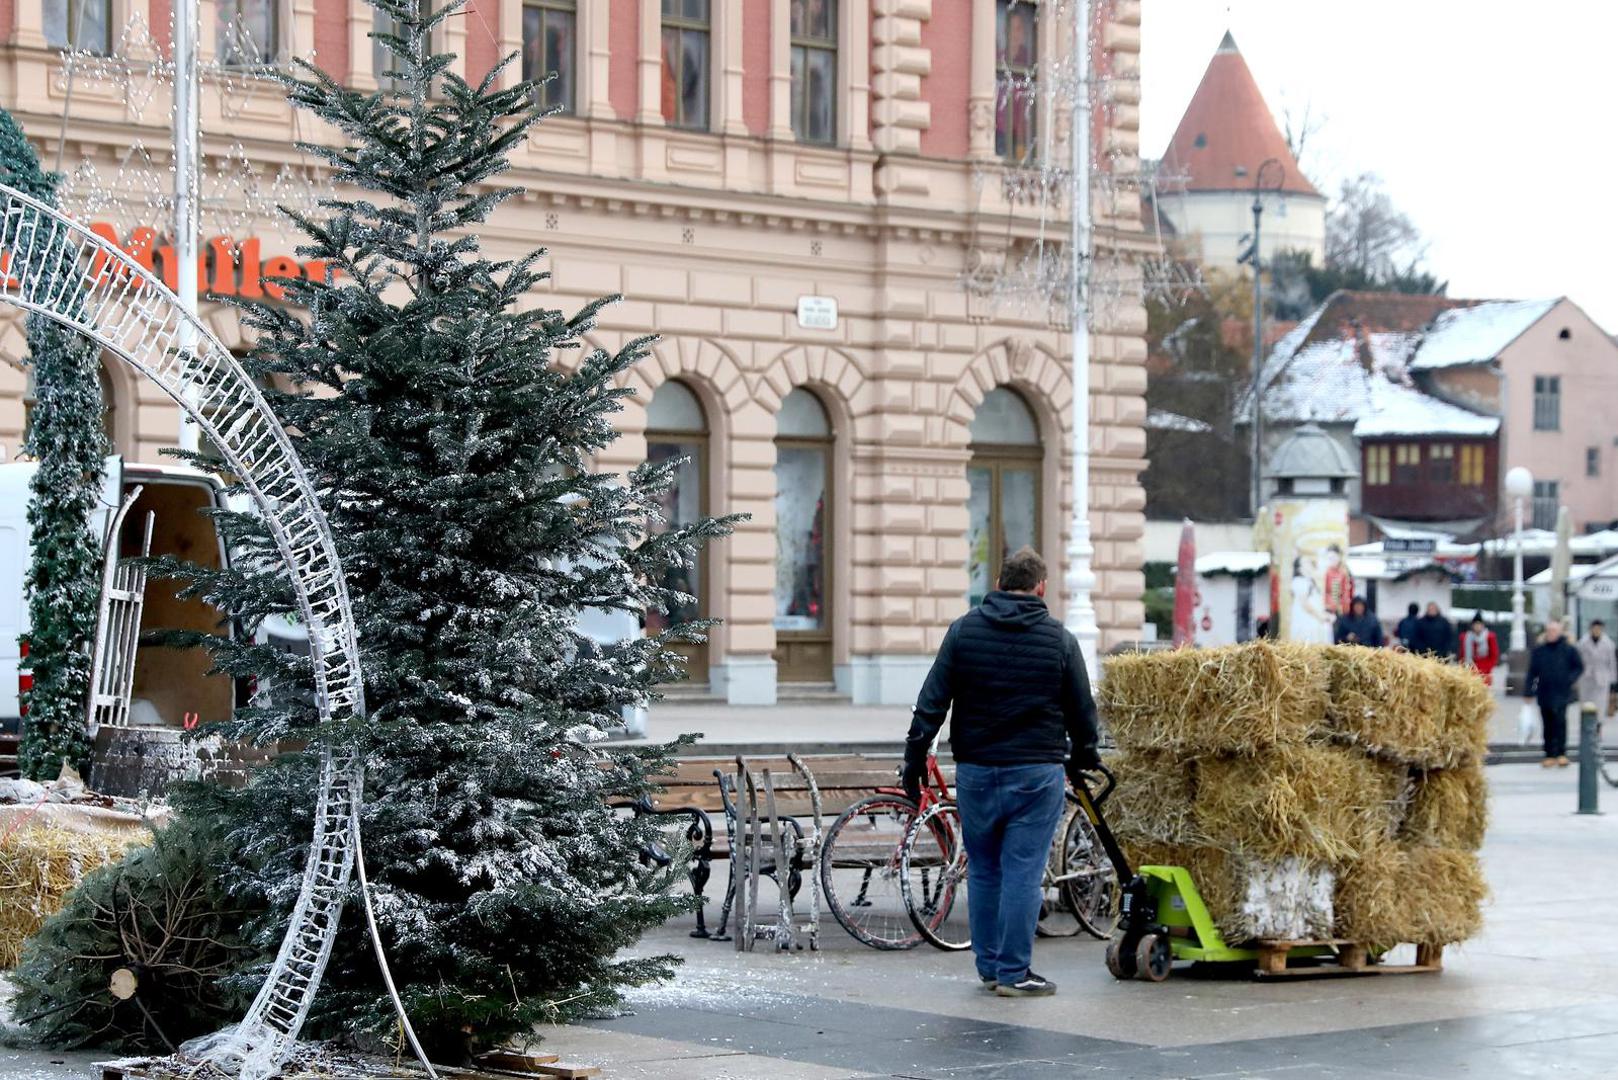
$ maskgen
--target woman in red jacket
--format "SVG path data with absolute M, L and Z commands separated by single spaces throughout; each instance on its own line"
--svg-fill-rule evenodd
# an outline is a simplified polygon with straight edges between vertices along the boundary
M 1487 628 L 1481 612 L 1474 614 L 1470 628 L 1462 637 L 1460 652 L 1463 663 L 1478 671 L 1486 683 L 1492 685 L 1492 672 L 1499 661 L 1500 653 L 1496 634 Z

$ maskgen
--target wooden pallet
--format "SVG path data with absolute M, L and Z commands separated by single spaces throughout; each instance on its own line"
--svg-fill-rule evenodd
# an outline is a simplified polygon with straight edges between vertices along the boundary
M 1412 964 L 1388 964 L 1375 961 L 1365 944 L 1337 939 L 1257 942 L 1256 974 L 1263 978 L 1428 974 L 1442 972 L 1443 945 L 1417 945 L 1416 961 Z M 1294 949 L 1326 947 L 1335 951 L 1331 954 L 1313 957 L 1293 957 Z

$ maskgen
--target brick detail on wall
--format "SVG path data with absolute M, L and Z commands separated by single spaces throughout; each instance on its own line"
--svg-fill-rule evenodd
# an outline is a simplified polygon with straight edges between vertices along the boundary
M 314 28 L 315 62 L 340 84 L 346 84 L 349 78 L 349 6 L 346 0 L 314 0 Z
M 872 141 L 879 154 L 920 154 L 922 132 L 929 126 L 930 112 L 922 92 L 922 81 L 932 70 L 931 55 L 922 44 L 922 26 L 932 15 L 932 0 L 874 0 L 872 7 Z

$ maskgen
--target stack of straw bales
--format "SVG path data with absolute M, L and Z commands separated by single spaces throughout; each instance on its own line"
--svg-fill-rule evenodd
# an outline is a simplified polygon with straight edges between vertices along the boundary
M 1476 856 L 1486 825 L 1486 789 L 1482 767 L 1493 701 L 1488 687 L 1470 671 L 1408 654 L 1350 646 L 1309 646 L 1261 642 L 1238 646 L 1119 656 L 1108 661 L 1101 689 L 1103 717 L 1120 749 L 1112 763 L 1120 781 L 1108 817 L 1135 863 L 1186 865 L 1227 942 L 1340 938 L 1380 948 L 1402 943 L 1448 944 L 1477 932 L 1485 888 Z
M 87 831 L 51 824 L 29 823 L 0 834 L 0 968 L 9 969 L 17 965 L 24 941 L 40 928 L 46 918 L 60 909 L 69 893 L 91 870 L 121 858 L 131 845 L 150 842 L 150 835 L 145 830 Z

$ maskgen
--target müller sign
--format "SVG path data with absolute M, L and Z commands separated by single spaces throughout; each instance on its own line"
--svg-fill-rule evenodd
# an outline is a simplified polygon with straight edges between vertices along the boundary
M 199 285 L 209 294 L 253 299 L 284 299 L 284 288 L 276 279 L 324 280 L 329 266 L 325 260 L 300 261 L 285 255 L 262 256 L 259 238 L 248 238 L 238 242 L 220 235 L 209 239 L 198 254 Z M 121 242 L 112 223 L 98 222 L 88 226 L 96 235 L 115 245 L 146 270 L 159 274 L 171 291 L 178 288 L 178 262 L 171 244 L 159 244 L 159 234 L 149 227 L 136 228 Z M 88 273 L 93 282 L 100 282 L 109 273 L 118 271 L 104 253 L 97 253 Z M 10 276 L 11 252 L 0 250 L 0 280 L 6 287 L 19 288 L 19 282 Z

